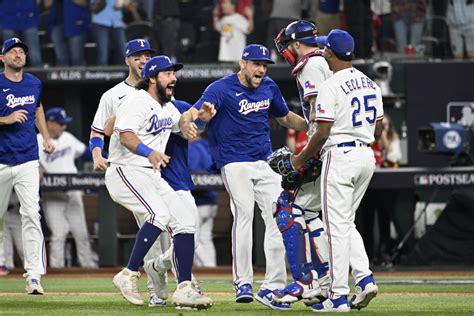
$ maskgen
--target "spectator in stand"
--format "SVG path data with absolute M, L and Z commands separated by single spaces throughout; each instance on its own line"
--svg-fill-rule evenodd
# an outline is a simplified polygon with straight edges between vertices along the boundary
M 39 18 L 39 5 L 42 0 L 0 0 L 0 10 L 1 14 L 0 25 L 2 32 L 3 39 L 19 37 L 29 46 L 28 58 L 28 66 L 38 67 L 42 65 L 41 50 L 38 32 Z
M 254 13 L 253 0 L 239 0 L 237 5 L 236 12 L 242 15 L 247 19 L 248 23 L 248 31 L 249 33 L 253 31 L 254 27 Z M 217 0 L 216 6 L 215 7 L 213 11 L 213 21 L 221 19 L 224 14 L 222 6 L 223 6 L 223 4 L 224 0 Z
M 340 28 L 340 19 L 339 15 L 340 9 L 340 0 L 319 0 L 318 8 L 315 22 L 320 35 L 326 35 L 333 29 Z
M 397 51 L 402 54 L 413 55 L 422 53 L 421 44 L 424 23 L 426 18 L 426 13 L 427 9 L 426 0 L 392 0 L 391 3 L 394 28 L 397 44 Z M 410 35 L 410 39 L 408 41 L 408 34 Z
M 274 60 L 281 59 L 280 55 L 277 53 L 274 42 L 275 34 L 279 34 L 282 28 L 284 28 L 290 23 L 301 19 L 301 13 L 302 9 L 301 0 L 274 0 L 271 12 L 269 18 L 267 33 L 266 46 L 270 48 L 271 54 L 271 58 Z
M 20 204 L 18 197 L 14 191 L 13 191 L 8 204 L 8 208 L 4 218 L 3 235 L 3 244 L 0 237 L 0 260 L 0 276 L 8 274 L 11 269 L 15 268 L 14 261 L 14 247 L 16 250 L 18 255 L 22 262 L 24 262 L 24 255 L 21 231 L 21 216 L 19 212 Z M 4 249 L 3 255 L 1 254 Z
M 382 53 L 385 51 L 395 51 L 396 45 L 394 35 L 392 17 L 391 12 L 391 0 L 371 0 L 371 7 L 374 14 L 375 42 L 375 46 L 376 52 Z
M 123 24 L 123 16 L 122 9 L 124 5 L 123 0 L 105 0 L 105 7 L 99 11 L 92 14 L 92 31 L 95 37 L 97 54 L 96 55 L 96 65 L 108 65 L 108 58 L 109 44 L 111 41 L 113 48 L 113 64 L 122 64 L 125 48 L 126 39 Z
M 450 29 L 451 46 L 455 58 L 464 58 L 464 48 L 467 53 L 467 57 L 474 60 L 474 1 L 470 0 L 448 0 L 447 19 Z
M 56 66 L 84 66 L 86 63 L 84 53 L 84 45 L 90 23 L 89 0 L 44 0 L 44 7 L 50 10 L 48 18 L 48 29 L 52 41 L 54 45 L 54 49 L 56 61 Z
M 179 41 L 180 19 L 180 10 L 178 1 L 160 0 L 156 0 L 154 3 L 154 14 L 155 20 L 153 26 L 153 34 L 155 45 L 151 45 L 156 47 L 159 55 L 164 55 L 169 57 L 173 63 L 176 62 L 177 50 Z
M 197 206 L 199 217 L 199 236 L 198 247 L 195 252 L 194 265 L 198 267 L 216 267 L 216 252 L 213 240 L 213 232 L 214 218 L 216 217 L 218 209 L 217 200 L 217 195 L 216 191 L 208 189 L 196 189 L 191 192 L 195 200 Z M 212 163 L 211 155 L 207 138 L 199 137 L 189 144 L 189 149 L 188 162 L 189 168 L 192 173 L 208 173 Z
M 372 58 L 373 18 L 371 7 L 371 0 L 344 0 L 344 11 L 348 32 L 353 36 L 355 44 L 354 51 L 355 58 L 360 59 L 368 59 Z
M 364 197 L 356 217 L 356 224 L 361 232 L 369 259 L 374 264 L 390 265 L 391 250 L 394 243 L 390 236 L 390 222 L 393 217 L 394 207 L 399 191 L 395 189 L 387 189 L 381 190 L 373 189 L 369 189 Z M 397 168 L 402 157 L 401 148 L 398 134 L 396 130 L 393 126 L 389 116 L 386 113 L 383 120 L 383 130 L 378 142 L 374 143 L 372 147 L 376 161 L 377 168 Z M 377 250 L 375 249 L 374 234 L 374 227 L 375 213 L 377 213 L 378 225 L 380 239 Z
M 249 32 L 249 24 L 243 15 L 236 12 L 238 0 L 223 0 L 222 3 L 223 14 L 222 18 L 218 19 L 215 16 L 213 21 L 214 27 L 221 35 L 219 48 L 218 61 L 223 62 L 236 62 L 240 61 L 242 52 L 246 45 L 246 36 Z

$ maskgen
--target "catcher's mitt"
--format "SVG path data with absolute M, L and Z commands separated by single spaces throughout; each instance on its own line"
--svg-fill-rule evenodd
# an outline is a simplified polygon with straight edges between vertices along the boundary
M 284 147 L 277 150 L 270 155 L 267 161 L 273 171 L 283 176 L 281 185 L 284 190 L 295 190 L 302 186 L 303 184 L 314 181 L 320 176 L 322 163 L 317 157 L 312 157 L 305 162 L 301 167 L 295 170 L 291 163 L 290 159 L 293 154 L 288 147 Z

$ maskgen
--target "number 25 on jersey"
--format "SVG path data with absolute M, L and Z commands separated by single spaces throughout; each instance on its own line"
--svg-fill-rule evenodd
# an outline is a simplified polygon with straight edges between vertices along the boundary
M 365 95 L 363 98 L 364 110 L 363 112 L 365 120 L 371 125 L 373 125 L 376 119 L 376 108 L 370 105 L 370 101 L 377 99 L 375 94 L 370 95 Z M 360 118 L 361 113 L 361 101 L 358 97 L 354 97 L 351 101 L 351 107 L 354 108 L 352 115 L 352 121 L 353 127 L 358 127 L 362 126 L 362 118 Z

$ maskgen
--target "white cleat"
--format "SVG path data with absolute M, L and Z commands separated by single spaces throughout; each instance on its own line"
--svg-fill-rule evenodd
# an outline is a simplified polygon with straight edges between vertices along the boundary
M 153 288 L 155 295 L 162 300 L 166 300 L 168 298 L 167 275 L 167 271 L 165 270 L 157 269 L 154 263 L 154 259 L 145 262 L 144 266 L 143 266 L 146 273 L 151 279 L 153 284 Z
M 44 295 L 44 290 L 42 286 L 41 287 L 40 278 L 38 277 L 33 277 L 25 275 L 23 275 L 27 277 L 26 282 L 26 290 L 27 294 L 32 295 Z
M 190 281 L 184 281 L 178 284 L 177 288 L 172 297 L 172 301 L 176 308 L 176 309 L 199 310 L 206 309 L 210 308 L 213 304 L 212 299 L 201 294 L 195 289 L 194 284 Z
M 113 279 L 113 283 L 115 287 L 119 289 L 123 297 L 130 303 L 134 305 L 143 305 L 144 301 L 140 294 L 138 290 L 138 286 L 137 282 L 140 276 L 140 273 L 129 270 L 128 268 L 124 268 L 122 271 L 115 275 Z
M 152 307 L 165 307 L 166 305 L 166 300 L 163 300 L 156 295 L 154 295 L 150 297 L 149 305 L 147 306 Z
M 352 298 L 351 297 L 350 305 L 352 309 L 357 309 L 359 310 L 366 307 L 373 298 L 375 298 L 378 292 L 378 288 L 372 275 L 369 275 L 363 279 L 357 284 L 355 288 L 355 292 Z

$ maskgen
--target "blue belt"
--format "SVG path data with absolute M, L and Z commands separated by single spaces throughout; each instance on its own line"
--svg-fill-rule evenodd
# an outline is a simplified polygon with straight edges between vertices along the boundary
M 346 142 L 337 144 L 337 147 L 368 147 L 370 146 L 369 144 L 365 144 L 358 142 L 360 143 L 356 143 L 356 141 L 352 141 L 350 142 Z

